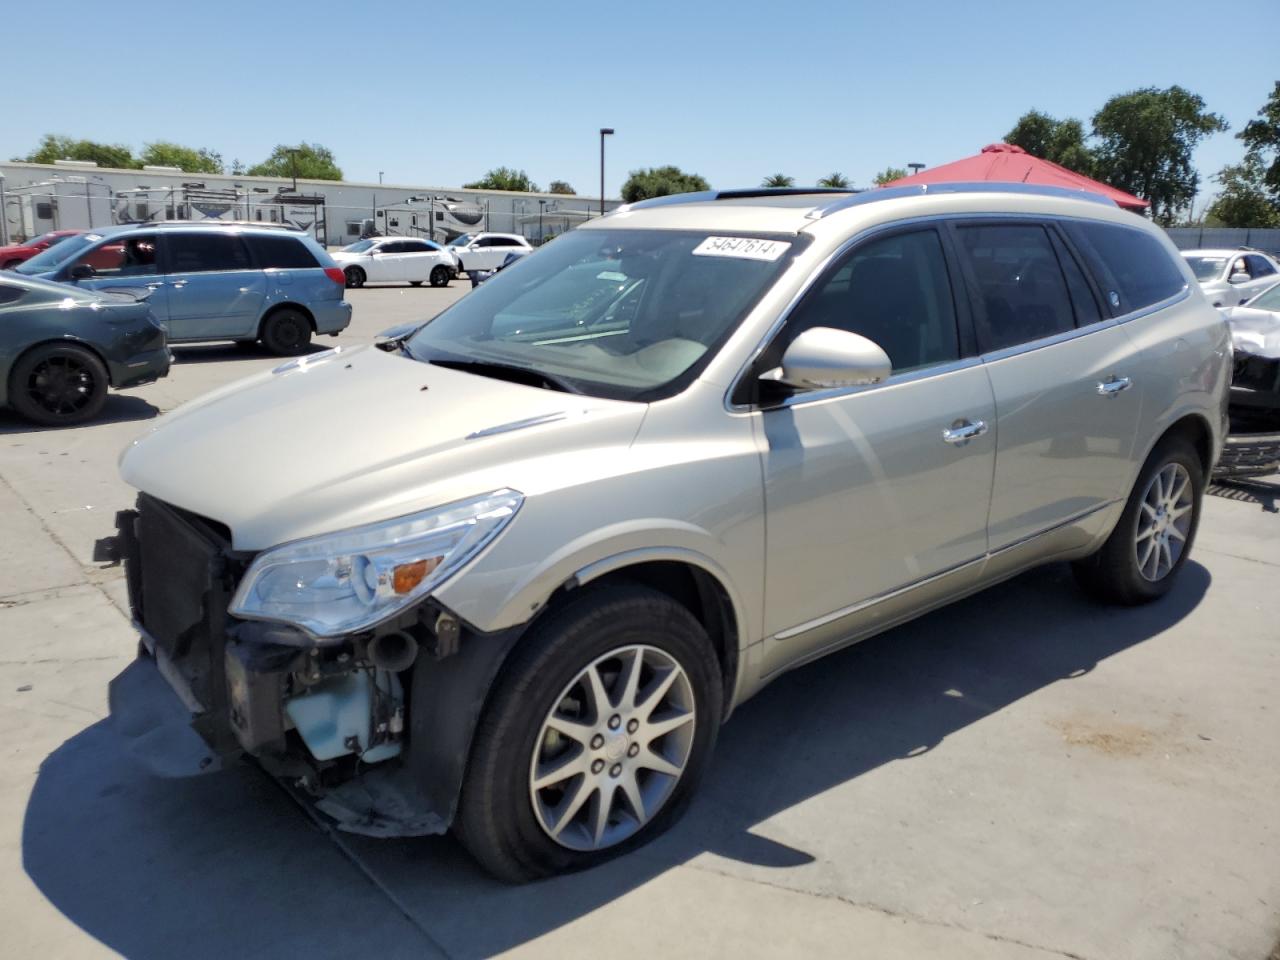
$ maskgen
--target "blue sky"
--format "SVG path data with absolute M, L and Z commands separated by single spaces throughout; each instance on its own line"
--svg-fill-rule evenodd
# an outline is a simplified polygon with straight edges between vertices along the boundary
M 8 94 L 0 111 L 0 154 L 7 158 L 29 152 L 45 131 L 127 143 L 137 149 L 154 138 L 207 147 L 252 164 L 278 144 L 312 139 L 332 148 L 348 179 L 454 187 L 500 164 L 524 168 L 539 185 L 565 178 L 583 194 L 598 193 L 598 128 L 609 125 L 607 192 L 615 196 L 629 169 L 671 163 L 701 174 L 718 187 L 753 185 L 777 170 L 806 183 L 837 169 L 861 186 L 886 165 L 947 163 L 1000 138 L 1027 108 L 1086 120 L 1111 95 L 1144 86 L 1184 85 L 1230 122 L 1233 131 L 1204 143 L 1196 158 L 1204 194 L 1214 189 L 1207 177 L 1242 153 L 1234 134 L 1259 110 L 1280 72 L 1272 21 L 1280 3 L 1264 0 L 1236 18 L 1224 7 L 1201 2 L 947 3 L 667 3 L 414 3 L 346 2 L 94 3 L 64 0 L 54 5 L 7 3 L 2 21 Z

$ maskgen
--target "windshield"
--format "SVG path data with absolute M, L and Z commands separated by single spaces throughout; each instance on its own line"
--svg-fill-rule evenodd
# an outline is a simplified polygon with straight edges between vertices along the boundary
M 410 355 L 427 362 L 487 364 L 523 368 L 588 395 L 646 401 L 674 394 L 692 380 L 799 249 L 802 241 L 795 237 L 712 238 L 705 232 L 590 229 L 572 232 L 548 247 L 509 266 L 435 318 L 408 341 Z
M 351 252 L 356 253 L 365 252 L 375 245 L 376 241 L 369 239 L 365 239 L 352 243 L 347 246 L 342 248 L 342 252 Z
M 448 246 L 453 247 L 458 247 L 467 245 L 472 239 L 472 234 L 462 234 L 448 243 Z
M 34 275 L 53 271 L 102 238 L 101 234 L 87 233 L 68 237 L 65 241 L 52 246 L 15 268 L 20 273 Z
M 1227 257 L 1199 256 L 1183 256 L 1190 266 L 1198 282 L 1210 281 L 1219 277 L 1226 263 Z
M 1247 303 L 1248 308 L 1280 312 L 1280 283 L 1271 287 Z

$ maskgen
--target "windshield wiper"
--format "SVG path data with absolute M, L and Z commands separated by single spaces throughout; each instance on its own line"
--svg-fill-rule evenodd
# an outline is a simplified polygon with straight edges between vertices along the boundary
M 571 394 L 581 394 L 582 390 L 568 380 L 536 369 L 515 364 L 484 360 L 468 359 L 429 359 L 431 364 L 532 386 L 547 387 Z

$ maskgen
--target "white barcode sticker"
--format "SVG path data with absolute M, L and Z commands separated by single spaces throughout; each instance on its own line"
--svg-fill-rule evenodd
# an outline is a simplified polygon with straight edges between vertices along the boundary
M 792 245 L 788 242 L 756 238 L 709 236 L 692 251 L 693 255 L 725 257 L 766 261 L 777 261 Z

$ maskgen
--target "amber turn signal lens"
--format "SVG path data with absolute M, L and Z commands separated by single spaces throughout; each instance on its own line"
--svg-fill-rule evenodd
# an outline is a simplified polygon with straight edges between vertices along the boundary
M 442 557 L 434 557 L 398 565 L 393 569 L 392 584 L 395 594 L 407 594 L 419 585 L 441 563 Z

